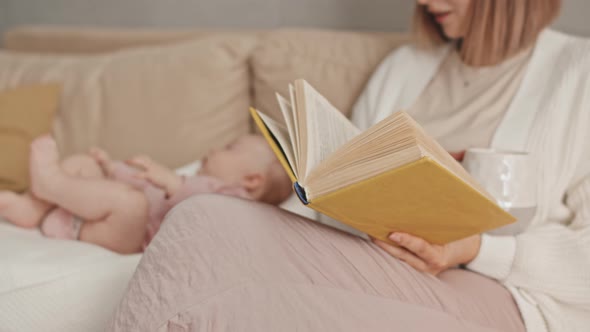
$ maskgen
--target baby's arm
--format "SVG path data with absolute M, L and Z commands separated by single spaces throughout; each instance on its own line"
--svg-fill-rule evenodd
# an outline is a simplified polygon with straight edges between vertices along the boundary
M 183 181 L 181 177 L 177 175 L 174 171 L 154 161 L 150 158 L 145 156 L 135 156 L 126 162 L 130 165 L 136 167 L 140 170 L 136 177 L 147 180 L 157 187 L 158 187 L 165 191 L 167 197 L 173 196 L 181 186 Z

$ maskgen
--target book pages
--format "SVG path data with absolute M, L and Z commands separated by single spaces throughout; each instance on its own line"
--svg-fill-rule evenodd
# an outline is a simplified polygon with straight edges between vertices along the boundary
M 304 119 L 301 130 L 308 139 L 302 140 L 302 151 L 303 155 L 300 175 L 303 184 L 305 183 L 307 175 L 317 166 L 343 145 L 359 134 L 360 130 L 356 127 L 324 97 L 306 82 L 302 80 L 298 80 L 295 84 L 296 96 L 298 111 Z
M 296 178 L 298 178 L 298 174 L 296 166 L 294 167 L 295 163 L 295 159 L 292 146 L 287 127 L 277 122 L 268 116 L 261 112 L 257 111 L 258 114 L 278 142 L 280 147 L 283 151 L 292 170 Z
M 299 136 L 298 131 L 298 125 L 295 116 L 294 109 L 291 103 L 284 97 L 277 93 L 276 95 L 278 103 L 286 124 L 292 147 L 294 158 L 292 165 L 294 171 L 299 168 L 300 150 Z

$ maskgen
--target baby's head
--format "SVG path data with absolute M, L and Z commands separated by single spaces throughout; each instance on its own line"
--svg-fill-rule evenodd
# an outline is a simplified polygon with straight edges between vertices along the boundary
M 285 200 L 291 192 L 291 183 L 289 178 L 265 140 L 259 135 L 246 135 L 240 137 L 225 147 L 211 150 L 203 160 L 199 174 L 215 177 L 229 184 L 241 186 L 246 189 L 255 200 L 261 201 L 272 204 L 278 204 Z

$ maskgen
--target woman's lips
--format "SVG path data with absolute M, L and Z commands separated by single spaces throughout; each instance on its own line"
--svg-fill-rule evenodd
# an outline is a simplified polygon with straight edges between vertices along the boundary
M 433 13 L 433 15 L 435 19 L 438 23 L 442 23 L 447 19 L 450 14 L 450 12 L 446 12 L 444 13 Z

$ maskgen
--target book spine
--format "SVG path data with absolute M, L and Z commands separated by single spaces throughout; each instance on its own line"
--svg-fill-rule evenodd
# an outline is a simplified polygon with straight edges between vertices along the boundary
M 302 203 L 305 205 L 307 205 L 309 204 L 304 188 L 300 186 L 298 182 L 294 182 L 294 190 L 297 195 Z

